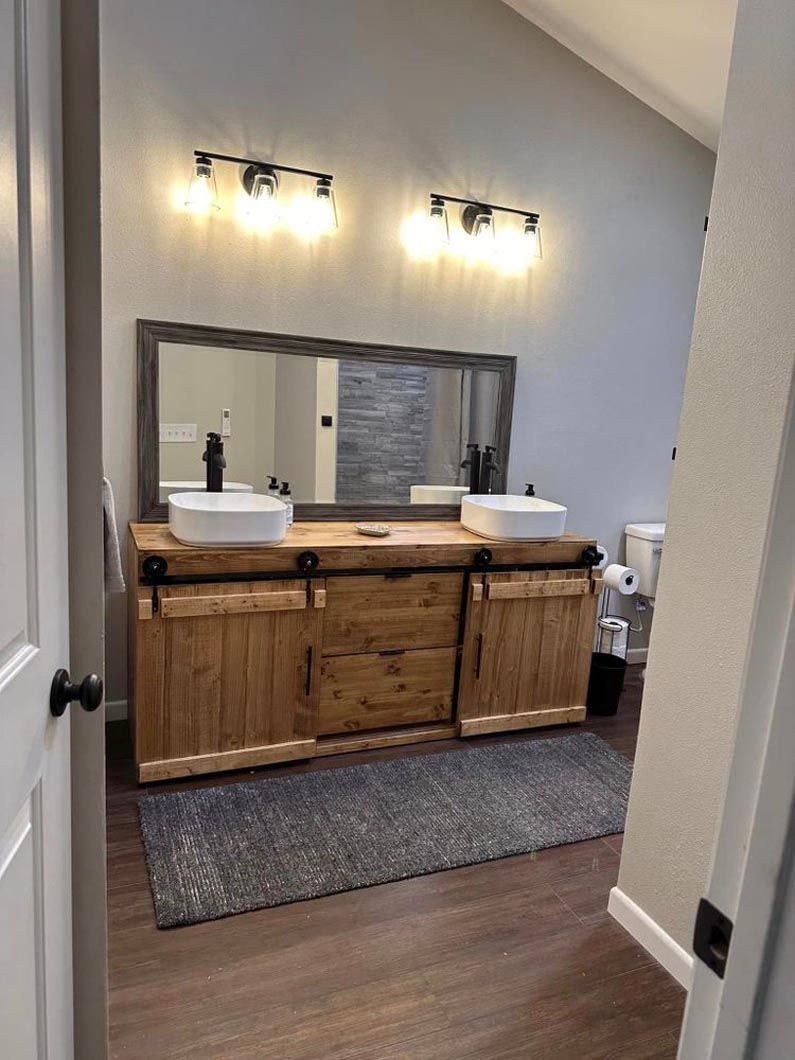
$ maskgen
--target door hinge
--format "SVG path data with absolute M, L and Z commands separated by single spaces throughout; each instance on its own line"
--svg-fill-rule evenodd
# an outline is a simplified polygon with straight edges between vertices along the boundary
M 733 922 L 722 913 L 705 898 L 701 898 L 699 905 L 695 923 L 693 943 L 694 954 L 714 972 L 719 978 L 723 979 L 728 958 L 733 928 Z

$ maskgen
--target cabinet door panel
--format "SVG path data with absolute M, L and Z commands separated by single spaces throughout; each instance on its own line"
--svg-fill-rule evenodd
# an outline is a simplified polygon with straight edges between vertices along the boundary
M 595 626 L 599 582 L 583 570 L 522 572 L 476 576 L 468 605 L 458 709 L 462 735 L 582 719 L 584 712 L 591 648 Z
M 278 745 L 288 746 L 316 739 L 318 677 L 323 609 L 311 605 L 304 581 L 286 580 L 273 582 L 170 586 L 161 590 L 161 607 L 148 618 L 147 608 L 140 608 L 137 628 L 135 718 L 137 763 L 162 763 Z M 148 590 L 139 590 L 139 600 L 144 601 Z

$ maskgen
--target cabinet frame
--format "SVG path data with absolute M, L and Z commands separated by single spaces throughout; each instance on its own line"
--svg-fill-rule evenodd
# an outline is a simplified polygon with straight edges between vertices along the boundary
M 587 606 L 588 635 L 578 639 L 577 666 L 581 676 L 589 667 L 601 574 L 575 558 L 588 539 L 560 543 L 573 558 L 567 562 L 492 563 L 486 569 L 455 561 L 450 565 L 378 566 L 345 568 L 341 563 L 311 574 L 276 569 L 268 572 L 189 573 L 154 579 L 143 576 L 143 559 L 133 533 L 129 552 L 130 712 L 140 782 L 256 766 L 329 754 L 576 721 L 585 717 L 584 701 L 563 708 L 491 713 L 473 710 L 468 698 L 478 648 L 483 652 L 483 639 L 477 639 L 485 609 L 559 597 Z M 326 578 L 356 578 L 381 575 L 402 577 L 414 575 L 458 574 L 461 578 L 461 611 L 456 641 L 451 718 L 438 720 L 396 719 L 394 727 L 369 729 L 354 726 L 336 734 L 320 735 L 319 702 L 323 661 L 323 618 L 329 601 Z M 141 631 L 172 628 L 191 619 L 222 624 L 275 613 L 311 616 L 311 662 L 306 715 L 286 737 L 249 741 L 235 747 L 195 746 L 187 754 L 156 755 L 151 749 L 151 687 L 147 675 L 163 650 L 162 640 Z M 534 546 L 526 542 L 525 548 L 531 555 Z M 576 587 L 559 584 L 576 580 Z M 193 599 L 201 603 L 173 603 Z M 503 588 L 517 578 L 514 588 Z M 417 650 L 407 643 L 405 651 Z

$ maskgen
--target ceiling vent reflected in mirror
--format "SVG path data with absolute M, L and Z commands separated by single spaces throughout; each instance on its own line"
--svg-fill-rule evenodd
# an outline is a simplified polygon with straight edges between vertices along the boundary
M 305 239 L 311 240 L 333 233 L 339 224 L 332 174 L 253 159 L 194 150 L 194 160 L 188 194 L 183 204 L 190 212 L 205 214 L 221 209 L 216 180 L 215 162 L 229 163 L 239 166 L 241 189 L 236 203 L 238 216 L 245 226 L 254 231 L 267 232 L 283 224 Z M 286 195 L 281 186 L 282 174 L 313 179 L 315 183 L 311 193 L 298 189 Z

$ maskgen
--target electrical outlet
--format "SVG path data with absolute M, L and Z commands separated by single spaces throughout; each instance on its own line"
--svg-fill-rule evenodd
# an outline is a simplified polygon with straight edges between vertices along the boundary
M 159 438 L 160 442 L 174 443 L 183 443 L 196 442 L 197 438 L 197 424 L 183 423 L 160 423 L 159 430 Z
M 230 437 L 232 433 L 231 428 L 231 410 L 227 408 L 228 409 L 222 409 L 221 434 L 222 437 Z

